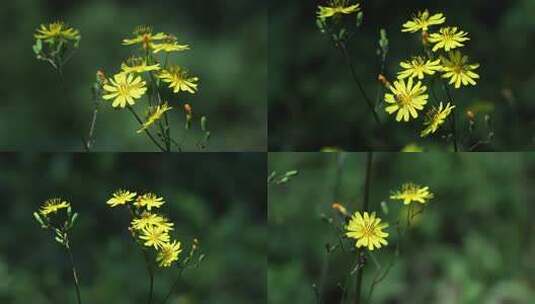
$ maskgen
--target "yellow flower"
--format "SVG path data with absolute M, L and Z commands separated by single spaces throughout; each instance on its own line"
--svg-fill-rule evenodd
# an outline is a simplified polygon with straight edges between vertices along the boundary
M 55 22 L 47 25 L 41 24 L 40 28 L 36 30 L 34 37 L 38 39 L 44 40 L 48 42 L 52 42 L 56 38 L 60 39 L 76 41 L 80 40 L 80 36 L 79 31 L 73 28 L 68 26 L 62 22 Z
M 331 17 L 335 17 L 340 15 L 344 15 L 351 14 L 357 12 L 360 8 L 360 4 L 349 5 L 348 0 L 331 0 L 328 6 L 318 6 L 317 15 L 319 19 L 324 20 Z
M 468 64 L 468 56 L 463 56 L 460 51 L 449 52 L 448 55 L 449 58 L 441 57 L 442 64 L 444 73 L 442 76 L 444 78 L 450 78 L 449 84 L 454 85 L 456 89 L 460 88 L 461 84 L 465 86 L 470 85 L 468 84 L 475 86 L 477 82 L 473 79 L 478 79 L 481 77 L 472 71 L 476 70 L 481 65 L 477 64 Z
M 161 229 L 167 232 L 173 230 L 174 224 L 168 221 L 168 219 L 160 215 L 147 212 L 142 212 L 141 217 L 133 219 L 131 224 L 132 228 L 137 230 L 141 230 L 145 229 L 149 227 L 156 227 Z
M 57 213 L 58 211 L 62 209 L 68 208 L 70 207 L 70 203 L 59 198 L 54 198 L 48 200 L 44 202 L 39 211 L 40 214 L 44 216 L 48 216 L 48 215 Z
M 174 93 L 177 93 L 181 91 L 186 91 L 192 94 L 194 94 L 197 90 L 198 83 L 197 85 L 198 78 L 189 76 L 187 71 L 178 66 L 173 66 L 168 69 L 164 70 L 160 73 L 159 78 L 163 81 L 169 84 L 169 88 L 172 88 Z
M 366 247 L 372 252 L 375 248 L 379 249 L 383 245 L 387 245 L 388 243 L 386 239 L 389 234 L 381 231 L 389 226 L 387 223 L 381 223 L 381 219 L 377 217 L 374 212 L 370 215 L 365 211 L 362 216 L 360 212 L 356 212 L 351 218 L 346 228 L 346 237 L 357 239 L 356 246 L 357 248 Z
M 138 197 L 134 204 L 135 206 L 140 207 L 144 207 L 149 211 L 153 208 L 158 208 L 162 206 L 165 202 L 162 197 L 158 197 L 158 196 L 152 193 L 147 193 Z
M 428 95 L 424 94 L 427 88 L 419 81 L 416 85 L 413 86 L 413 79 L 409 78 L 407 85 L 403 79 L 395 81 L 393 87 L 391 84 L 388 88 L 393 94 L 389 93 L 385 94 L 385 100 L 389 105 L 386 106 L 385 111 L 390 114 L 397 112 L 396 121 L 401 121 L 402 119 L 407 123 L 412 115 L 412 118 L 417 118 L 418 116 L 417 110 L 422 110 L 424 105 L 427 103 Z
M 123 45 L 127 45 L 142 44 L 143 48 L 147 49 L 151 48 L 154 41 L 164 40 L 168 38 L 168 35 L 162 32 L 155 34 L 152 33 L 152 28 L 147 26 L 140 26 L 134 30 L 133 35 L 136 37 L 129 39 L 124 39 L 122 43 Z
M 161 52 L 161 51 L 169 53 L 172 52 L 178 52 L 185 51 L 190 49 L 189 45 L 181 45 L 176 42 L 166 42 L 164 43 L 153 43 L 152 45 L 153 53 L 155 54 Z
M 440 71 L 442 68 L 440 64 L 440 58 L 434 61 L 430 60 L 425 61 L 423 57 L 418 56 L 409 61 L 401 62 L 400 66 L 406 70 L 398 73 L 398 79 L 404 79 L 409 77 L 413 78 L 417 77 L 421 80 L 424 79 L 424 74 L 434 75 L 436 71 Z
M 402 32 L 409 32 L 414 33 L 420 30 L 424 32 L 428 31 L 429 27 L 435 25 L 443 24 L 446 20 L 442 13 L 435 14 L 431 16 L 428 10 L 424 10 L 423 12 L 419 12 L 417 15 L 413 17 L 411 21 L 406 22 L 403 26 Z
M 140 73 L 152 71 L 156 71 L 160 70 L 160 64 L 158 63 L 152 65 L 148 65 L 145 59 L 143 59 L 138 57 L 134 57 L 129 59 L 128 58 L 127 62 L 121 64 L 121 70 L 125 73 Z
M 407 183 L 403 184 L 401 190 L 392 193 L 390 199 L 398 200 L 402 200 L 406 206 L 413 201 L 424 204 L 435 196 L 429 191 L 429 187 L 422 187 L 418 185 L 411 183 Z
M 424 149 L 416 144 L 414 143 L 410 143 L 406 145 L 406 146 L 402 148 L 401 152 L 408 153 L 415 153 L 424 152 Z
M 436 43 L 432 50 L 435 52 L 442 48 L 447 52 L 456 48 L 464 46 L 463 42 L 470 40 L 470 38 L 466 37 L 468 33 L 460 30 L 456 27 L 445 27 L 440 29 L 439 33 L 431 33 L 428 39 L 430 43 Z
M 442 101 L 438 108 L 433 107 L 427 114 L 424 123 L 425 126 L 427 126 L 420 134 L 421 137 L 425 137 L 431 134 L 436 132 L 441 125 L 442 125 L 455 107 L 448 103 L 444 109 Z
M 124 205 L 130 202 L 135 198 L 136 194 L 135 192 L 132 192 L 120 189 L 121 190 L 117 190 L 107 202 L 107 204 L 111 207 L 115 207 L 120 205 Z
M 147 247 L 153 247 L 156 249 L 161 248 L 168 242 L 170 238 L 167 231 L 160 227 L 150 226 L 140 231 L 143 233 L 138 237 L 146 242 L 142 243 Z
M 135 100 L 140 98 L 147 90 L 145 81 L 142 81 L 141 77 L 137 76 L 135 78 L 132 74 L 124 73 L 115 74 L 113 79 L 109 79 L 109 84 L 104 85 L 104 91 L 108 93 L 102 97 L 106 100 L 114 99 L 112 106 L 115 107 L 125 108 L 127 104 L 130 105 L 135 105 Z
M 137 130 L 137 133 L 140 133 L 147 129 L 156 122 L 162 117 L 164 113 L 172 109 L 167 103 L 164 103 L 164 104 L 153 107 L 149 110 L 148 118 L 147 119 L 139 130 Z
M 178 257 L 182 250 L 180 247 L 181 247 L 181 243 L 176 241 L 171 242 L 163 244 L 160 249 L 157 255 L 156 260 L 159 264 L 160 267 L 169 267 L 171 266 L 173 262 L 178 260 Z

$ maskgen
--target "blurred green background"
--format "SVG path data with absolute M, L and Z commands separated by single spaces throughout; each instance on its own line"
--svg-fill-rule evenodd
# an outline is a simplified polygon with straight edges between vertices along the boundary
M 196 95 L 182 94 L 171 103 L 176 109 L 171 116 L 175 138 L 182 139 L 184 122 L 182 105 L 186 102 L 191 104 L 196 115 L 207 115 L 213 136 L 207 149 L 211 151 L 265 151 L 267 127 L 266 109 L 267 49 L 267 5 L 262 1 L 237 0 L 233 1 L 217 0 L 206 2 L 193 1 L 93 0 L 19 0 L 3 1 L 0 7 L 0 18 L 5 28 L 4 45 L 0 51 L 1 86 L 0 91 L 0 150 L 49 151 L 83 151 L 81 137 L 87 136 L 92 112 L 91 89 L 97 69 L 103 69 L 109 74 L 115 73 L 123 60 L 129 57 L 133 48 L 121 46 L 122 39 L 129 36 L 135 27 L 145 24 L 153 26 L 154 30 L 175 34 L 181 43 L 189 43 L 192 49 L 172 56 L 173 61 L 186 67 L 200 79 L 199 91 Z M 64 68 L 66 92 L 61 89 L 59 77 L 47 63 L 36 60 L 32 50 L 34 30 L 41 24 L 56 21 L 62 20 L 79 29 L 82 37 L 79 51 Z M 137 123 L 128 111 L 115 111 L 106 101 L 101 108 L 96 131 L 96 151 L 157 151 L 145 135 L 136 134 Z M 196 143 L 200 133 L 194 132 L 186 139 L 185 150 L 197 150 Z M 199 130 L 198 121 L 194 129 Z M 145 110 L 138 107 L 140 114 Z
M 266 155 L 257 153 L 239 154 L 217 154 L 202 153 L 165 156 L 154 154 L 103 154 L 93 155 L 71 154 L 0 154 L 0 192 L 3 217 L 0 226 L 0 303 L 15 303 L 49 304 L 76 303 L 69 263 L 64 251 L 33 219 L 32 214 L 43 201 L 51 197 L 61 196 L 70 201 L 80 216 L 71 236 L 74 254 L 78 265 L 84 303 L 110 303 L 119 304 L 146 303 L 148 288 L 148 277 L 142 255 L 131 239 L 127 229 L 129 217 L 125 209 L 107 207 L 106 202 L 112 192 L 121 187 L 138 191 L 152 191 L 164 197 L 168 203 L 161 209 L 175 224 L 175 236 L 182 241 L 185 248 L 189 248 L 194 237 L 198 238 L 206 257 L 197 270 L 186 270 L 169 304 L 222 303 L 262 303 L 266 297 Z M 159 304 L 176 276 L 171 270 L 156 274 L 155 294 Z
M 379 59 L 376 55 L 380 28 L 386 29 L 390 42 L 390 49 L 386 64 L 386 74 L 391 80 L 399 70 L 399 62 L 419 52 L 418 36 L 401 32 L 401 26 L 415 12 L 427 8 L 434 12 L 443 12 L 447 18 L 446 24 L 457 25 L 470 34 L 471 40 L 463 50 L 472 60 L 481 64 L 478 72 L 481 77 L 477 86 L 455 90 L 454 98 L 458 107 L 458 128 L 465 137 L 463 141 L 466 147 L 489 134 L 484 121 L 485 115 L 490 115 L 494 139 L 490 145 L 480 145 L 476 149 L 510 151 L 535 149 L 535 105 L 532 92 L 535 87 L 535 71 L 530 64 L 533 60 L 530 50 L 535 47 L 535 0 L 488 1 L 484 0 L 458 1 L 431 1 L 421 0 L 391 1 L 387 0 L 353 1 L 361 3 L 365 15 L 363 25 L 350 42 L 349 49 L 358 74 L 368 94 L 374 101 L 378 87 L 376 79 L 379 69 Z M 269 151 L 305 151 L 318 150 L 326 146 L 333 146 L 352 151 L 365 151 L 371 149 L 385 151 L 397 151 L 410 142 L 419 142 L 428 149 L 446 150 L 441 136 L 420 140 L 421 123 L 396 123 L 392 117 L 387 117 L 382 105 L 378 109 L 383 121 L 388 121 L 381 129 L 376 126 L 367 106 L 353 82 L 343 58 L 327 37 L 319 32 L 315 22 L 316 6 L 328 1 L 290 1 L 273 0 L 270 8 L 269 27 Z M 464 113 L 469 109 L 476 110 L 476 130 L 472 137 L 467 136 L 468 123 Z
M 391 191 L 410 181 L 429 186 L 435 197 L 414 224 L 401 246 L 401 254 L 387 277 L 375 290 L 372 303 L 449 304 L 461 303 L 522 304 L 532 303 L 535 298 L 535 228 L 533 221 L 535 212 L 533 184 L 535 180 L 535 154 L 500 153 L 428 154 L 406 154 L 380 153 L 374 155 L 369 207 L 392 225 L 401 210 L 402 203 L 388 200 Z M 344 153 L 341 160 L 335 153 L 271 153 L 269 157 L 269 169 L 279 171 L 298 169 L 300 174 L 285 185 L 271 185 L 268 191 L 269 242 L 268 303 L 317 303 L 311 285 L 319 283 L 326 256 L 326 244 L 336 244 L 337 239 L 333 230 L 322 218 L 335 216 L 330 206 L 336 200 L 344 204 L 350 213 L 356 211 L 362 203 L 365 159 L 365 153 Z M 341 290 L 336 286 L 343 283 L 355 260 L 355 252 L 337 250 L 330 255 L 325 288 L 325 303 L 340 303 Z M 396 231 L 391 227 L 388 247 L 374 252 L 380 264 L 387 265 L 396 243 Z M 367 294 L 371 278 L 377 268 L 369 258 L 364 278 L 363 293 Z M 380 204 L 384 200 L 389 208 L 388 216 L 382 212 Z M 338 194 L 334 195 L 337 172 L 340 172 Z M 354 291 L 355 278 L 353 274 L 350 285 Z

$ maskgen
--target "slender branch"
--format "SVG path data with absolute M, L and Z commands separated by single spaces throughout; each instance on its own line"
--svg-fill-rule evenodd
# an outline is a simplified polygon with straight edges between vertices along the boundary
M 164 304 L 165 304 L 174 292 L 174 291 L 178 285 L 178 283 L 181 277 L 183 272 L 185 269 L 185 267 L 181 267 L 177 277 L 174 282 L 170 290 L 164 299 L 165 300 L 161 303 Z
M 70 262 L 75 286 L 78 304 L 82 303 L 81 299 L 81 295 L 80 291 L 79 282 L 77 271 L 75 264 L 73 255 L 71 249 L 70 242 L 66 233 L 66 238 L 65 247 L 66 247 Z
M 352 77 L 358 88 L 361 94 L 365 100 L 370 110 L 371 111 L 376 122 L 380 126 L 381 122 L 372 101 L 366 93 L 362 84 L 358 77 L 352 61 L 350 57 L 348 52 L 347 47 L 344 41 L 338 41 L 338 45 L 351 72 Z
M 369 198 L 371 182 L 372 166 L 373 156 L 373 152 L 367 152 L 366 165 L 365 177 L 364 192 L 363 204 L 362 211 L 364 212 L 368 211 L 369 205 Z M 355 304 L 361 304 L 361 296 L 363 276 L 365 264 L 365 253 L 364 249 L 357 249 L 358 265 L 357 275 L 356 288 Z
M 96 88 L 93 88 L 93 98 L 94 108 L 90 125 L 88 136 L 86 142 L 85 140 L 85 145 L 86 151 L 90 151 L 92 148 L 94 144 L 95 140 L 95 135 L 94 135 L 96 124 L 99 108 L 100 105 L 98 93 L 96 92 Z
M 149 258 L 146 251 L 142 248 L 140 248 L 143 254 L 147 269 L 147 270 L 149 277 L 149 287 L 148 304 L 152 304 L 153 295 L 154 285 L 154 273 L 150 263 Z
M 163 152 L 167 151 L 157 142 L 157 141 L 153 136 L 148 129 L 145 129 L 144 131 L 154 144 Z M 140 124 L 141 125 L 143 125 L 143 121 L 141 119 L 135 111 L 131 106 L 127 106 L 127 107 L 134 116 L 136 119 Z

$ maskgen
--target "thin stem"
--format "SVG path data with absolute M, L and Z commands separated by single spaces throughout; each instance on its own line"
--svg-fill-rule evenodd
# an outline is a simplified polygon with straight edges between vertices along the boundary
M 366 165 L 365 177 L 364 192 L 363 204 L 362 211 L 364 212 L 368 211 L 369 205 L 369 198 L 371 182 L 372 166 L 373 156 L 373 152 L 367 152 Z M 356 289 L 355 304 L 361 304 L 361 296 L 363 277 L 364 270 L 365 264 L 365 253 L 364 249 L 358 249 L 357 254 L 359 266 L 358 267 L 357 274 Z
M 456 124 L 456 111 L 452 111 L 454 112 L 450 115 L 450 120 L 453 136 L 453 142 L 454 152 L 459 152 L 458 145 L 457 129 Z M 443 83 L 443 88 L 446 93 L 449 100 L 452 106 L 455 106 L 455 103 L 449 90 L 449 89 L 445 83 Z
M 78 304 L 82 304 L 78 277 L 73 255 L 71 250 L 70 243 L 70 242 L 67 235 L 66 239 L 67 238 L 65 247 L 66 247 L 69 258 L 71 265 L 74 283 L 75 285 L 76 292 Z
M 349 55 L 346 44 L 342 41 L 338 42 L 339 47 L 350 70 L 353 79 L 366 102 L 377 124 L 381 125 L 381 122 L 372 101 L 366 93 L 362 84 L 359 79 L 355 69 L 352 61 Z
M 165 304 L 171 296 L 178 285 L 178 283 L 185 268 L 183 267 L 181 267 L 177 277 L 174 282 L 170 290 L 164 299 L 165 300 L 161 303 L 164 304 Z
M 148 304 L 152 304 L 153 295 L 154 285 L 154 273 L 150 263 L 149 258 L 146 251 L 142 248 L 140 248 L 142 251 L 146 265 L 148 274 L 149 276 L 149 287 Z
M 163 152 L 167 151 L 157 142 L 157 141 L 150 132 L 149 130 L 145 129 L 144 131 L 154 144 Z M 134 116 L 138 122 L 142 125 L 143 125 L 143 121 L 141 119 L 135 111 L 131 106 L 127 106 L 127 107 Z
M 95 140 L 95 135 L 94 135 L 96 124 L 99 108 L 100 103 L 99 101 L 99 97 L 97 93 L 95 88 L 93 88 L 93 98 L 94 108 L 89 131 L 87 139 L 85 142 L 85 145 L 86 151 L 90 151 L 92 148 L 94 144 Z

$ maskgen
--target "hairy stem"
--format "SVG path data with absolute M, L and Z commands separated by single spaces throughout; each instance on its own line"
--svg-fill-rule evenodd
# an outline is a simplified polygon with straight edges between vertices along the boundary
M 376 122 L 378 125 L 382 124 L 376 111 L 373 103 L 365 91 L 361 81 L 360 81 L 348 52 L 347 47 L 344 41 L 338 42 L 339 47 L 350 70 L 352 77 L 358 88 L 361 94 L 365 100 L 370 110 L 371 111 Z
M 362 211 L 364 212 L 368 211 L 369 207 L 369 198 L 371 182 L 372 166 L 373 156 L 373 152 L 367 152 L 365 177 L 364 192 Z M 357 249 L 357 254 L 359 266 L 358 265 L 356 284 L 356 289 L 355 304 L 361 304 L 361 296 L 363 277 L 364 270 L 365 264 L 364 260 L 365 258 L 365 253 L 364 249 Z
M 69 258 L 71 266 L 76 292 L 78 304 L 82 304 L 81 297 L 78 275 L 77 273 L 77 269 L 75 265 L 74 259 L 71 248 L 70 243 L 67 236 L 67 238 L 65 245 Z
M 452 130 L 453 138 L 453 142 L 454 152 L 458 152 L 459 151 L 458 146 L 458 140 L 456 122 L 456 110 L 455 110 L 451 113 L 450 118 L 450 122 Z M 455 106 L 455 103 L 449 90 L 449 89 L 445 83 L 443 83 L 443 88 L 446 93 L 447 97 L 452 106 Z
M 88 135 L 84 145 L 86 150 L 86 151 L 90 151 L 93 147 L 95 140 L 95 135 L 94 135 L 96 124 L 99 109 L 99 105 L 100 105 L 98 93 L 97 93 L 95 88 L 93 88 L 93 98 L 94 108 L 91 121 Z

